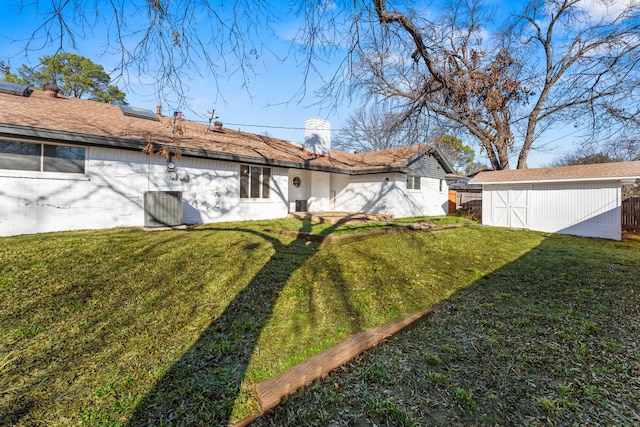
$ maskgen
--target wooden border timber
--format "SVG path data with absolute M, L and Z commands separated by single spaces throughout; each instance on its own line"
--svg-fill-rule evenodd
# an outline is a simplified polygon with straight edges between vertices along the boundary
M 363 352 L 375 346 L 385 339 L 395 334 L 411 327 L 431 313 L 432 308 L 404 319 L 396 323 L 378 327 L 356 334 L 339 344 L 324 351 L 293 367 L 278 377 L 264 381 L 256 385 L 255 390 L 260 407 L 260 412 L 236 423 L 233 427 L 244 427 L 257 419 L 265 412 L 277 406 L 282 399 L 341 366 Z
M 439 226 L 435 226 L 428 223 L 419 223 L 410 225 L 366 231 L 362 231 L 348 234 L 332 235 L 328 235 L 305 232 L 265 229 L 265 231 L 271 233 L 275 233 L 283 235 L 292 236 L 309 241 L 318 242 L 323 245 L 340 241 L 346 243 L 363 240 L 376 236 L 403 233 L 415 231 L 436 231 L 467 226 L 472 222 L 457 223 L 447 224 Z

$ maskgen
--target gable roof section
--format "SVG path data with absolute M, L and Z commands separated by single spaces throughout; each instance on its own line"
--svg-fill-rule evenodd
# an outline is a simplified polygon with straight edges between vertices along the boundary
M 170 139 L 174 117 L 159 116 L 159 121 L 142 119 L 124 115 L 119 107 L 93 101 L 62 97 L 53 98 L 45 96 L 44 92 L 35 90 L 29 97 L 0 94 L 0 136 L 22 138 L 44 141 L 100 146 L 141 151 L 150 139 L 157 147 L 173 145 Z M 387 172 L 401 172 L 408 173 L 411 160 L 434 148 L 428 145 L 419 145 L 366 153 L 354 154 L 332 149 L 331 157 L 311 155 L 298 146 L 284 140 L 226 128 L 221 131 L 207 131 L 207 125 L 186 120 L 178 121 L 174 135 L 182 154 L 188 156 L 275 166 L 354 174 L 363 174 Z M 441 156 L 440 163 L 449 167 Z
M 640 161 L 632 162 L 619 162 L 582 165 L 565 166 L 549 168 L 540 168 L 494 171 L 487 171 L 481 172 L 468 182 L 471 184 L 494 184 L 558 182 L 601 181 L 617 181 L 634 180 L 640 178 Z
M 336 150 L 332 150 L 332 156 L 333 158 L 351 162 L 355 168 L 354 172 L 358 174 L 375 172 L 385 168 L 400 168 L 404 173 L 411 173 L 411 164 L 422 156 L 429 154 L 433 155 L 442 166 L 446 173 L 453 173 L 452 168 L 439 149 L 431 144 L 423 144 L 376 151 L 351 154 Z

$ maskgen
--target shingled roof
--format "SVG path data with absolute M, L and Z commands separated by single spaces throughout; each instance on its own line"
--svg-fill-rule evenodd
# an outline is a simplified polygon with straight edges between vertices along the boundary
M 494 171 L 487 171 L 481 172 L 468 182 L 471 184 L 529 183 L 548 182 L 588 181 L 629 180 L 634 180 L 640 178 L 640 161 L 632 162 L 620 162 L 565 166 L 548 168 L 540 168 Z
M 29 97 L 0 94 L 0 135 L 4 136 L 101 146 L 133 150 L 142 150 L 150 139 L 156 147 L 172 146 L 171 136 L 173 125 L 173 117 L 159 116 L 157 121 L 124 115 L 120 107 L 98 102 L 64 97 L 48 97 L 41 91 L 35 90 Z M 395 171 L 410 172 L 410 163 L 425 152 L 439 153 L 431 145 L 417 145 L 388 150 L 356 154 L 332 149 L 330 157 L 313 155 L 294 144 L 284 140 L 226 128 L 207 131 L 207 126 L 201 123 L 182 119 L 176 126 L 174 137 L 183 155 L 268 165 L 355 174 Z M 440 162 L 448 166 L 445 159 Z

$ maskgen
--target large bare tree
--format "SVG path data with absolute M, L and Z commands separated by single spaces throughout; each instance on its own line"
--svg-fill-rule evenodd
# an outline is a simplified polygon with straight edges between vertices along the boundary
M 469 174 L 476 165 L 474 148 L 464 144 L 462 140 L 452 135 L 444 135 L 442 130 L 429 123 L 428 116 L 418 116 L 416 121 L 406 119 L 394 110 L 399 107 L 385 102 L 373 102 L 358 109 L 352 114 L 348 118 L 332 143 L 335 148 L 345 151 L 365 152 L 389 149 L 420 144 L 431 144 L 438 147 L 456 172 Z
M 594 129 L 598 130 L 597 120 L 605 111 L 605 105 L 621 102 L 624 96 L 637 90 L 640 70 L 637 66 L 640 41 L 640 6 L 633 2 L 623 5 L 619 3 L 572 0 L 532 1 L 510 20 L 509 26 L 500 34 L 488 34 L 488 17 L 480 2 L 475 0 L 455 1 L 439 18 L 429 21 L 422 19 L 414 12 L 395 9 L 384 0 L 373 0 L 381 26 L 380 35 L 373 50 L 377 53 L 364 52 L 360 62 L 364 64 L 363 83 L 373 91 L 407 99 L 407 114 L 431 114 L 465 130 L 476 138 L 487 155 L 494 169 L 508 169 L 510 151 L 517 150 L 519 168 L 525 168 L 528 155 L 540 134 L 556 121 L 567 122 L 591 117 Z M 599 10 L 589 9 L 595 5 L 602 6 Z
M 125 84 L 137 78 L 154 84 L 159 97 L 168 96 L 181 99 L 189 92 L 189 83 L 197 75 L 207 79 L 213 87 L 219 87 L 222 78 L 234 73 L 249 78 L 257 59 L 269 48 L 263 42 L 265 32 L 273 31 L 280 20 L 273 6 L 267 1 L 238 0 L 233 2 L 181 0 L 88 0 L 35 0 L 31 2 L 21 2 L 17 12 L 23 15 L 25 24 L 34 28 L 28 40 L 13 40 L 23 45 L 25 54 L 44 51 L 50 54 L 77 51 L 84 41 L 89 40 L 102 51 L 96 54 L 116 59 L 113 79 L 123 78 Z M 3 38 L 11 38 L 8 33 Z
M 456 134 L 463 132 L 476 139 L 495 169 L 510 168 L 510 156 L 517 155 L 517 168 L 525 168 L 528 156 L 543 132 L 556 123 L 575 123 L 598 132 L 611 112 L 624 110 L 628 100 L 638 96 L 640 36 L 639 2 L 628 0 L 532 0 L 518 7 L 500 33 L 480 0 L 450 0 L 444 7 L 434 1 L 427 10 L 418 10 L 410 0 L 321 0 L 300 2 L 290 1 L 288 11 L 300 20 L 288 54 L 297 57 L 303 77 L 302 93 L 306 92 L 305 77 L 314 72 L 318 59 L 343 55 L 342 67 L 333 77 L 327 76 L 326 94 L 332 99 L 362 95 L 390 98 L 404 107 L 398 119 L 418 121 L 420 115 L 437 119 Z M 130 73 L 154 81 L 161 96 L 170 93 L 180 98 L 187 90 L 192 73 L 200 73 L 217 86 L 221 77 L 233 73 L 250 76 L 253 65 L 272 50 L 263 36 L 278 27 L 283 6 L 277 2 L 242 0 L 231 2 L 180 0 L 84 1 L 74 0 L 36 1 L 24 4 L 25 11 L 37 8 L 37 24 L 24 49 L 28 51 L 57 45 L 59 51 L 75 47 L 79 37 L 104 39 L 105 53 L 119 57 L 118 71 L 124 76 Z M 91 29 L 99 22 L 107 31 L 94 35 Z
M 388 149 L 417 144 L 425 144 L 432 141 L 437 134 L 429 123 L 426 116 L 418 117 L 418 121 L 410 121 L 401 116 L 402 108 L 399 112 L 395 111 L 400 107 L 384 102 L 370 102 L 358 109 L 347 118 L 332 145 L 339 150 L 364 152 Z
M 607 114 L 603 116 L 602 132 L 600 132 L 604 140 L 604 149 L 614 157 L 622 160 L 629 161 L 640 160 L 640 100 L 636 98 L 630 97 L 618 108 L 608 105 L 605 108 Z

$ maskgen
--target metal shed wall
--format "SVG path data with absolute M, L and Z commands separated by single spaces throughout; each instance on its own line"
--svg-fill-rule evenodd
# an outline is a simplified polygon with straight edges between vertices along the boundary
M 580 236 L 605 238 L 617 240 L 621 240 L 621 182 L 567 182 L 569 183 L 500 184 L 493 185 L 485 184 L 483 188 L 483 223 L 487 225 L 529 229 L 539 231 L 568 234 Z M 510 197 L 515 194 L 519 197 Z

